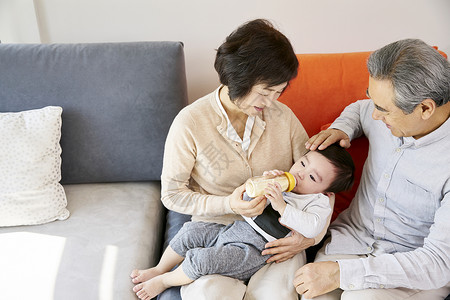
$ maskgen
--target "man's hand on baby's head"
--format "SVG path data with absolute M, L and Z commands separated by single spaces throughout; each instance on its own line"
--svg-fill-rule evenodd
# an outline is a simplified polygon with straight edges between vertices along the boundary
M 315 150 L 317 149 L 322 150 L 328 147 L 330 145 L 339 142 L 339 145 L 344 148 L 350 148 L 350 140 L 346 133 L 342 131 L 337 129 L 330 128 L 325 130 L 324 130 L 313 136 L 305 143 L 305 147 L 310 150 Z

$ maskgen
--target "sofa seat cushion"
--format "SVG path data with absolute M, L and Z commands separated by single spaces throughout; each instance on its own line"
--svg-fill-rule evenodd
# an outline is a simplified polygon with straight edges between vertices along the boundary
M 0 291 L 0 299 L 121 299 L 136 299 L 129 275 L 133 268 L 142 268 L 153 266 L 160 256 L 160 246 L 164 229 L 164 216 L 165 210 L 160 201 L 160 182 L 145 182 L 64 185 L 68 201 L 68 208 L 71 212 L 70 218 L 64 221 L 57 221 L 43 225 L 0 228 L 0 265 L 2 270 L 0 277 L 2 284 Z

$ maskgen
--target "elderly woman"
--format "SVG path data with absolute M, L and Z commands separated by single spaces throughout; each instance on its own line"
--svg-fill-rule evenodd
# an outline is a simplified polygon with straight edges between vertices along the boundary
M 217 51 L 215 65 L 221 84 L 216 90 L 184 108 L 175 119 L 168 134 L 165 150 L 162 178 L 162 201 L 168 209 L 192 216 L 192 220 L 228 224 L 245 216 L 251 217 L 262 213 L 267 200 L 262 196 L 250 201 L 243 201 L 244 183 L 248 178 L 273 169 L 286 170 L 307 151 L 304 146 L 308 136 L 298 119 L 288 107 L 276 101 L 291 79 L 297 75 L 298 62 L 289 40 L 268 21 L 259 19 L 244 24 L 231 33 Z M 207 275 L 181 288 L 182 299 L 222 299 L 224 294 L 229 299 L 298 299 L 293 284 L 294 272 L 305 263 L 304 249 L 314 244 L 314 239 L 307 239 L 294 231 L 292 236 L 268 243 L 262 254 L 272 255 L 267 264 L 252 277 L 248 283 L 220 275 Z M 135 270 L 132 275 L 134 284 L 148 280 L 152 275 L 145 271 Z

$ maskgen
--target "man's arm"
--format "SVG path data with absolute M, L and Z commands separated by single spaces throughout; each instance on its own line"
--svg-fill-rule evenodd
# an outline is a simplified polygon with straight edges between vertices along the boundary
M 436 289 L 446 285 L 450 280 L 450 236 L 450 193 L 444 196 L 441 207 L 436 211 L 434 223 L 430 230 L 430 234 L 425 239 L 423 247 L 418 248 L 413 251 L 381 255 L 376 257 L 370 256 L 366 258 L 339 260 L 335 262 L 319 262 L 305 265 L 296 272 L 294 284 L 298 293 L 304 294 L 306 298 L 310 298 L 327 293 L 339 287 L 344 290 L 353 290 L 372 288 L 397 288 L 402 287 L 412 289 Z
M 318 149 L 320 150 L 324 149 L 330 145 L 339 142 L 340 146 L 346 148 L 350 148 L 350 141 L 357 137 L 361 136 L 363 132 L 361 121 L 361 116 L 367 113 L 368 107 L 372 102 L 369 100 L 360 100 L 347 106 L 341 114 L 328 129 L 322 131 L 312 137 L 306 142 L 305 146 L 307 149 L 314 150 Z
M 340 288 L 345 289 L 351 287 L 355 289 L 378 288 L 396 288 L 401 287 L 413 289 L 420 289 L 424 290 L 440 288 L 450 282 L 450 233 L 448 229 L 450 228 L 450 192 L 447 192 L 442 201 L 441 206 L 436 212 L 434 222 L 430 229 L 430 233 L 424 240 L 424 245 L 412 251 L 404 252 L 399 252 L 356 260 L 344 260 L 338 261 L 340 266 L 341 276 Z

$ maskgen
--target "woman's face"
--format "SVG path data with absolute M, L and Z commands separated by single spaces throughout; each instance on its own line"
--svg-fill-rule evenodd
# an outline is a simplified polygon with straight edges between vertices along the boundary
M 273 101 L 276 101 L 287 85 L 287 82 L 274 86 L 268 86 L 264 84 L 258 84 L 253 87 L 250 93 L 246 96 L 235 101 L 236 104 L 241 110 L 243 112 L 249 116 L 255 116 L 259 115 L 266 107 L 270 107 Z

